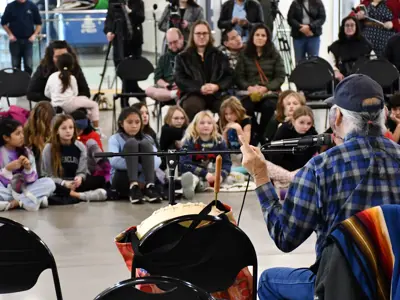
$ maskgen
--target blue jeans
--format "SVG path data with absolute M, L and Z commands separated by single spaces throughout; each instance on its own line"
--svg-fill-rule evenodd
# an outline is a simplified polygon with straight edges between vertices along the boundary
M 302 60 L 306 58 L 306 57 L 317 56 L 319 55 L 320 41 L 320 36 L 315 36 L 317 37 L 306 37 L 293 39 L 293 43 L 294 47 L 296 64 L 297 64 Z
M 314 294 L 315 274 L 310 270 L 306 268 L 297 269 L 289 268 L 272 268 L 266 270 L 262 273 L 259 281 L 258 294 L 260 300 L 314 300 Z
M 31 42 L 27 39 L 18 39 L 14 42 L 10 42 L 9 46 L 12 62 L 12 67 L 14 68 L 21 69 L 21 61 L 23 58 L 24 66 L 24 71 L 29 72 L 27 73 L 32 74 L 33 63 L 32 58 L 33 60 L 33 43 Z

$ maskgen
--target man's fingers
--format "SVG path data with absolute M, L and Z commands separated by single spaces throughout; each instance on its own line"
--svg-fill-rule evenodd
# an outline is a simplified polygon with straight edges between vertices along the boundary
M 262 155 L 263 155 L 260 149 L 260 148 L 250 145 L 250 148 L 255 152 L 257 153 L 255 154 Z
M 242 145 L 241 150 L 242 148 L 247 152 L 252 151 L 250 146 L 249 143 L 248 143 L 243 135 L 239 135 L 238 137 Z M 243 150 L 242 151 L 243 153 Z

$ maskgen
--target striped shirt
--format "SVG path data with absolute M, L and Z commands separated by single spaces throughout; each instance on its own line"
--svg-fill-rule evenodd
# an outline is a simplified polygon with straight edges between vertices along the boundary
M 305 241 L 315 231 L 317 235 L 316 251 L 319 258 L 325 243 L 325 240 L 333 226 L 355 214 L 368 208 L 385 204 L 400 204 L 400 146 L 390 140 L 383 137 L 361 136 L 354 134 L 349 134 L 342 145 L 333 148 L 311 159 L 296 175 L 290 186 L 283 204 L 281 204 L 272 184 L 268 183 L 257 188 L 256 190 L 270 235 L 279 249 L 286 252 L 292 251 Z

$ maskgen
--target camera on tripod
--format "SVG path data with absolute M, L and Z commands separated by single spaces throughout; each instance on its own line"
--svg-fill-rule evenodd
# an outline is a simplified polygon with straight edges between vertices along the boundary
M 181 25 L 183 20 L 179 10 L 179 0 L 167 0 L 165 1 L 169 3 L 170 16 L 169 19 L 170 28 L 172 27 L 180 29 Z

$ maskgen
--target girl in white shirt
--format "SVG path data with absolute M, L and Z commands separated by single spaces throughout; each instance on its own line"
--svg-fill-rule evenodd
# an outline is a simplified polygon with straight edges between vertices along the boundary
M 91 100 L 85 96 L 78 96 L 78 88 L 77 81 L 74 75 L 72 75 L 72 69 L 74 65 L 74 59 L 72 55 L 68 53 L 58 56 L 56 65 L 59 71 L 56 72 L 49 76 L 45 89 L 45 96 L 51 99 L 51 104 L 55 107 L 60 107 L 68 114 L 80 108 L 85 108 L 88 112 L 88 117 L 91 121 L 94 127 L 98 132 L 99 122 L 99 108 L 97 102 Z

